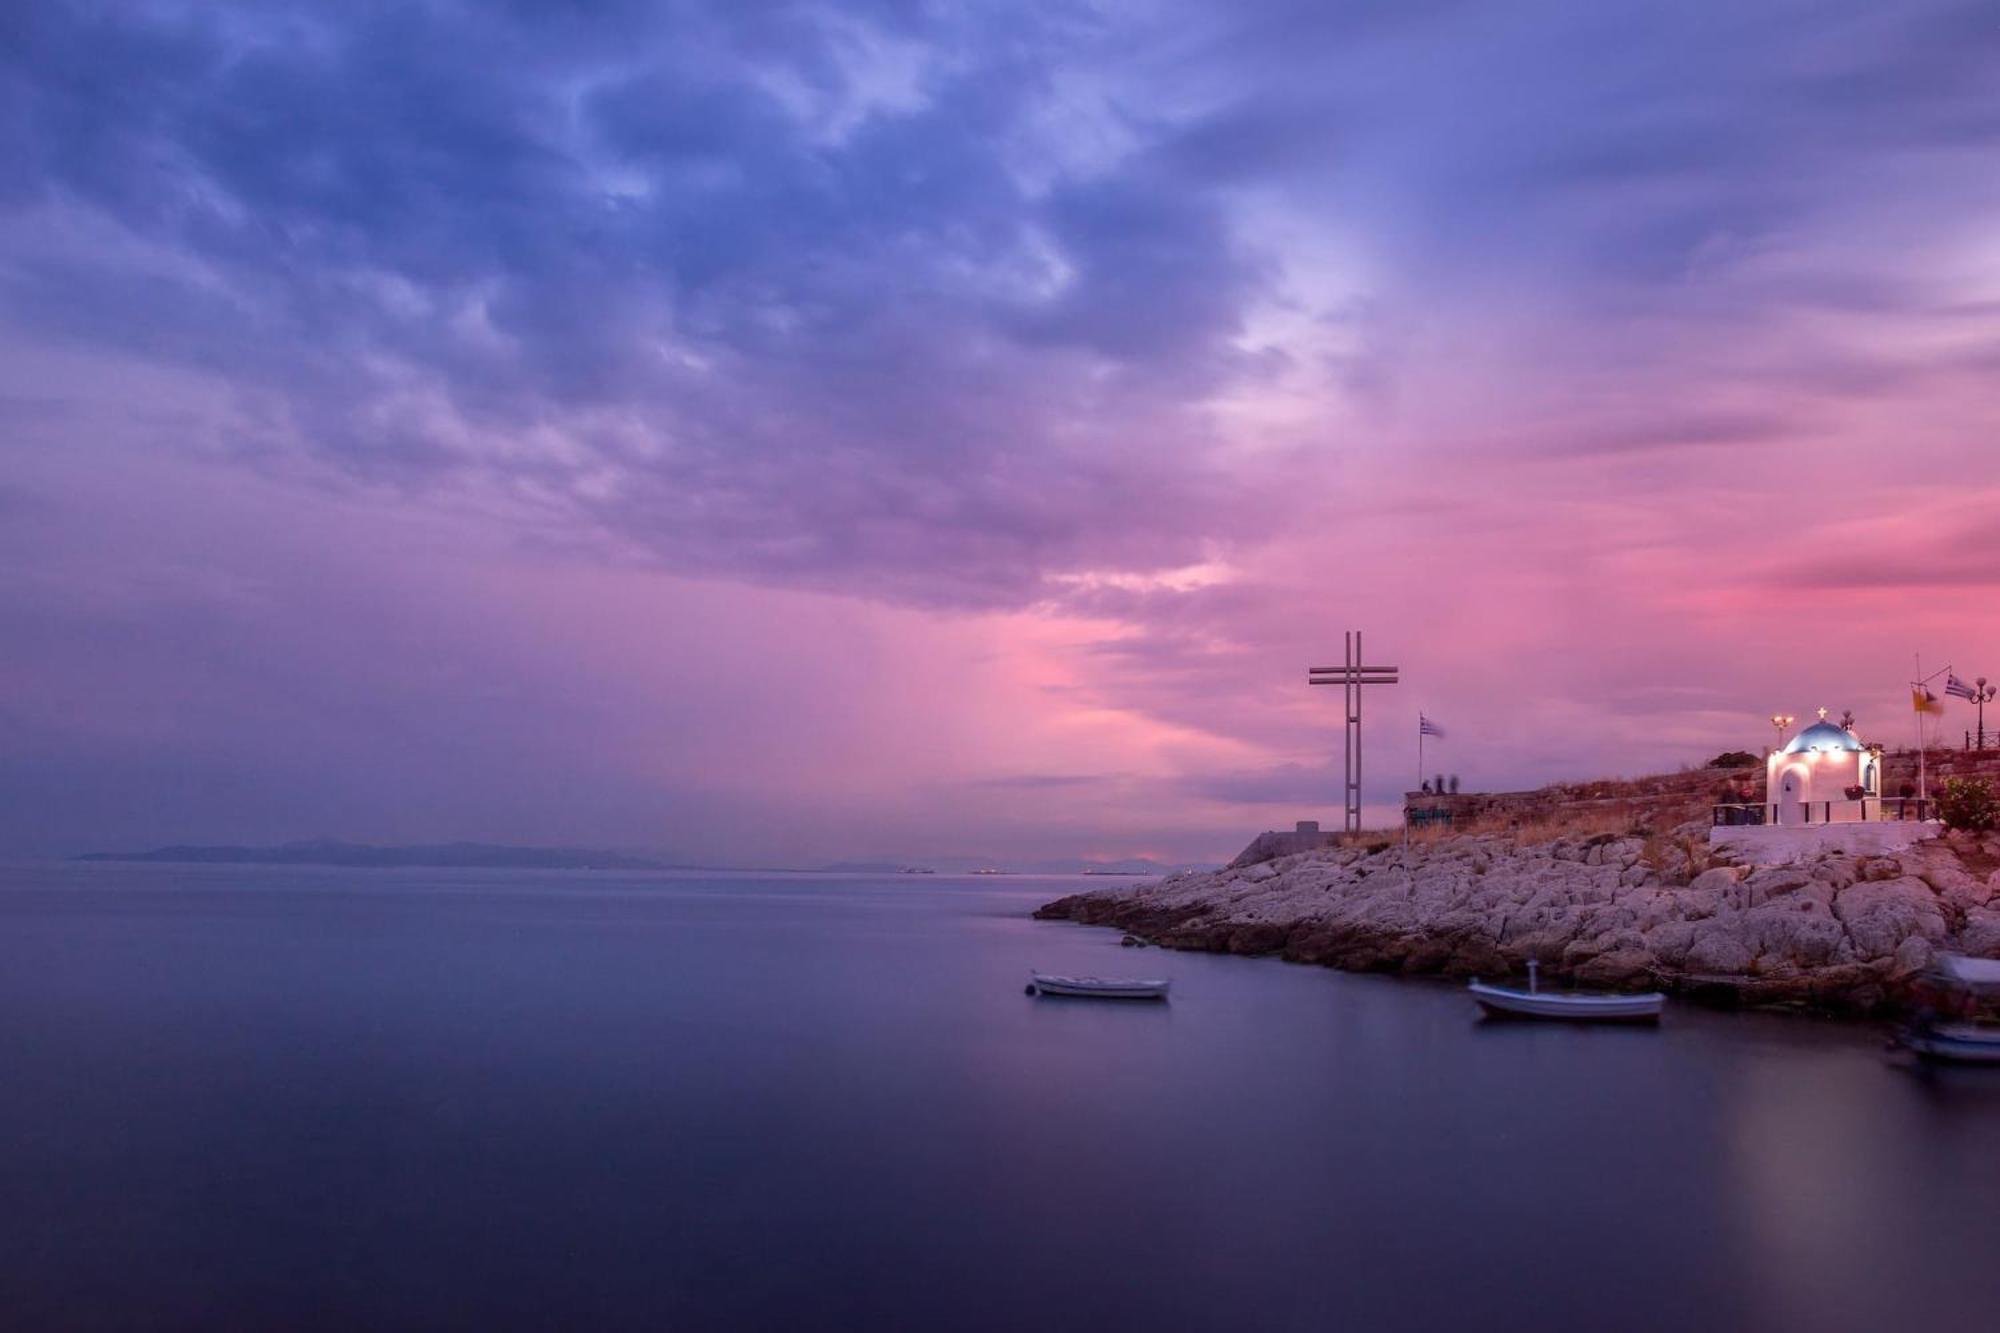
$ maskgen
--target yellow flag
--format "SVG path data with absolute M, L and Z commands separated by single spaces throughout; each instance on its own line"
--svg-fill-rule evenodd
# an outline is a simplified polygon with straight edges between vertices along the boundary
M 1920 714 L 1942 715 L 1945 711 L 1942 701 L 1925 688 L 1913 688 L 1913 710 Z

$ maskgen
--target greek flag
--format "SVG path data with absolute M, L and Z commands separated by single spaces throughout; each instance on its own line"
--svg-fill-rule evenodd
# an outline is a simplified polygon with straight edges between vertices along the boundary
M 1953 674 L 1948 674 L 1945 693 L 1950 696 L 1958 697 L 1967 701 L 1974 701 L 1976 697 L 1974 688 Z
M 1444 738 L 1446 733 L 1440 726 L 1420 713 L 1420 735 L 1440 738 Z

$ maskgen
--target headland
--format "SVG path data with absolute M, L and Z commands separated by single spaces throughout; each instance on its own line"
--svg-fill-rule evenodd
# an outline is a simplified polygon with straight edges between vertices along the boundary
M 1733 828 L 1714 838 L 1706 801 L 1728 771 L 1699 770 L 1630 783 L 1582 801 L 1549 800 L 1545 818 L 1340 838 L 1267 860 L 1260 851 L 1285 844 L 1263 838 L 1224 870 L 1075 895 L 1044 905 L 1037 916 L 1121 928 L 1136 941 L 1173 948 L 1264 955 L 1355 970 L 1493 978 L 1519 973 L 1534 959 L 1548 978 L 1613 989 L 1660 988 L 1710 1001 L 1867 1015 L 1891 1006 L 1941 951 L 2000 957 L 2000 834 L 1943 833 L 1935 824 L 1911 826 L 1899 837 L 1860 845 L 1836 824 L 1822 841 L 1744 839 Z

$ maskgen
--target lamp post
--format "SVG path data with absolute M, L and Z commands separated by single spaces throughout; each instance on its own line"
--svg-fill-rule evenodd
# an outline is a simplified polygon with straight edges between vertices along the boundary
M 1981 676 L 1976 678 L 1972 696 L 1977 708 L 1977 749 L 1982 751 L 1986 748 L 1983 720 L 1983 711 L 1985 703 L 1993 700 L 2000 691 L 2000 687 L 1988 684 L 1987 677 Z
M 1777 741 L 1772 750 L 1773 756 L 1782 748 L 1784 735 L 1796 720 L 1793 715 L 1775 714 L 1769 719 L 1777 734 Z M 1767 764 L 1767 772 L 1765 790 L 1765 800 L 1771 804 L 1769 808 L 1771 818 L 1775 821 L 1777 810 L 1778 793 L 1772 788 L 1773 775 Z

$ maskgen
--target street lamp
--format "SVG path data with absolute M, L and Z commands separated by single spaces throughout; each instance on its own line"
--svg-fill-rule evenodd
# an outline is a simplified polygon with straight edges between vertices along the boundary
M 1977 748 L 1983 751 L 1986 747 L 1983 720 L 1983 711 L 1985 703 L 1993 700 L 2000 691 L 2000 687 L 1988 684 L 1987 677 L 1981 676 L 1976 678 L 1972 696 L 1978 710 L 1977 717 L 1978 737 Z
M 1796 720 L 1793 715 L 1783 714 L 1773 714 L 1769 719 L 1777 734 L 1777 743 L 1771 752 L 1775 755 L 1782 747 L 1785 733 L 1790 729 Z M 1767 772 L 1765 788 L 1765 801 L 1775 803 L 1778 798 L 1772 787 L 1772 774 Z M 1775 823 L 1777 808 L 1774 803 L 1767 811 L 1760 810 L 1759 822 L 1768 815 Z

